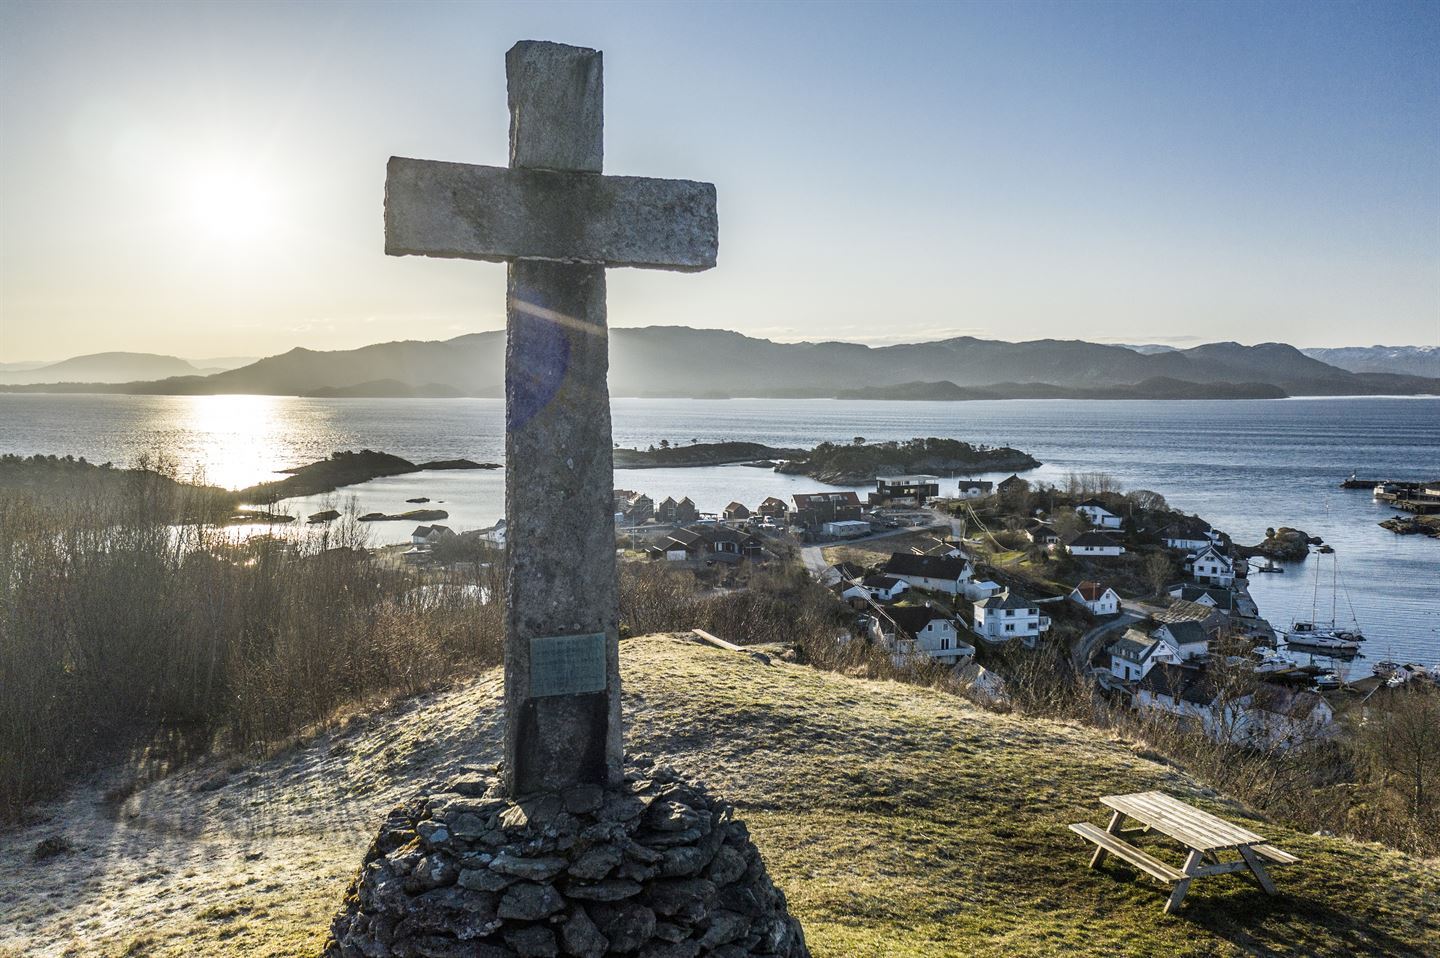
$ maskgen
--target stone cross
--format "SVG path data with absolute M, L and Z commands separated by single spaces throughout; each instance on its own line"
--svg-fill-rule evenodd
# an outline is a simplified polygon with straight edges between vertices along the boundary
M 623 760 L 618 652 L 618 612 L 605 285 L 607 266 L 697 271 L 714 267 L 719 241 L 714 186 L 700 182 L 602 175 L 603 106 L 601 52 L 549 42 L 521 41 L 506 56 L 510 119 L 508 168 L 391 157 L 387 170 L 385 209 L 386 253 L 501 261 L 508 263 L 506 382 L 506 512 L 508 545 L 504 781 L 511 796 L 587 783 L 618 784 Z

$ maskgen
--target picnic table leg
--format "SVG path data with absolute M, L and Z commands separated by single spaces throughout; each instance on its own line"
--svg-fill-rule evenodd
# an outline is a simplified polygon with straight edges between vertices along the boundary
M 1114 811 L 1110 822 L 1107 828 L 1107 832 L 1118 836 L 1121 830 L 1121 826 L 1126 816 L 1121 811 Z M 1093 869 L 1098 867 L 1108 854 L 1105 848 L 1097 846 L 1089 867 Z
M 1247 864 L 1264 891 L 1269 895 L 1273 896 L 1277 894 L 1276 888 L 1259 856 L 1249 848 L 1241 846 L 1237 850 Z
M 1176 883 L 1171 895 L 1164 908 L 1164 913 L 1173 913 L 1177 911 L 1186 895 L 1192 879 L 1190 875 L 1201 866 L 1203 856 L 1201 852 L 1195 850 L 1191 850 L 1182 870 L 1187 876 Z

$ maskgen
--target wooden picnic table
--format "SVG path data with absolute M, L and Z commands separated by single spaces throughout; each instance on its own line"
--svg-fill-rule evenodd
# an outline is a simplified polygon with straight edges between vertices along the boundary
M 1071 824 L 1070 829 L 1098 846 L 1089 865 L 1096 869 L 1108 854 L 1122 858 L 1152 877 L 1175 886 L 1163 910 L 1171 914 L 1179 908 L 1194 878 L 1249 870 L 1267 894 L 1277 894 L 1267 869 L 1267 864 L 1292 864 L 1299 859 L 1269 844 L 1263 836 L 1194 807 L 1160 791 L 1151 791 L 1132 794 L 1105 796 L 1099 801 L 1113 811 L 1110 823 L 1104 831 L 1090 823 Z M 1159 832 L 1180 842 L 1189 850 L 1184 865 L 1178 869 L 1125 841 L 1124 834 Z M 1222 851 L 1238 854 L 1238 860 L 1224 861 L 1218 856 Z M 1140 823 L 1138 827 L 1125 828 L 1127 819 Z

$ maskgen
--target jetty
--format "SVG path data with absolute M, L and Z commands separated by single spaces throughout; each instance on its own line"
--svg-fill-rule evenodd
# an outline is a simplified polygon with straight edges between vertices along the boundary
M 1398 509 L 1420 515 L 1440 513 L 1440 480 L 1427 482 L 1381 479 L 1365 479 L 1353 474 L 1340 484 L 1343 489 L 1369 489 L 1377 500 L 1385 501 Z

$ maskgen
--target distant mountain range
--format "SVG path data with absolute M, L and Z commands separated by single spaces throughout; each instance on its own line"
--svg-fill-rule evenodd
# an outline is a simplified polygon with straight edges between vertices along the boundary
M 951 392 L 954 398 L 993 398 L 997 395 L 1124 396 L 1129 398 L 1287 395 L 1440 394 L 1440 378 L 1385 372 L 1355 372 L 1312 358 L 1289 345 L 1220 343 L 1143 353 L 1129 347 L 1047 339 L 1017 343 L 962 337 L 927 343 L 874 347 L 851 343 L 777 343 L 729 331 L 668 326 L 611 330 L 611 395 L 667 397 L 831 397 L 857 390 L 922 393 Z M 183 374 L 106 386 L 96 377 L 74 385 L 33 387 L 47 391 L 99 391 L 153 394 L 245 393 L 332 396 L 502 396 L 505 334 L 498 331 L 465 335 L 447 341 L 402 341 L 338 351 L 294 350 L 211 375 Z M 962 394 L 983 386 L 982 395 Z
M 168 355 L 127 352 L 106 352 L 79 356 L 53 363 L 29 362 L 0 364 L 0 384 L 17 385 L 66 383 L 125 383 L 156 380 L 174 377 L 212 374 L 255 362 L 254 357 L 229 357 L 191 361 Z
M 1352 372 L 1381 372 L 1406 374 L 1429 377 L 1440 377 L 1440 346 L 1377 346 L 1366 347 L 1312 348 L 1302 350 L 1307 356 Z

